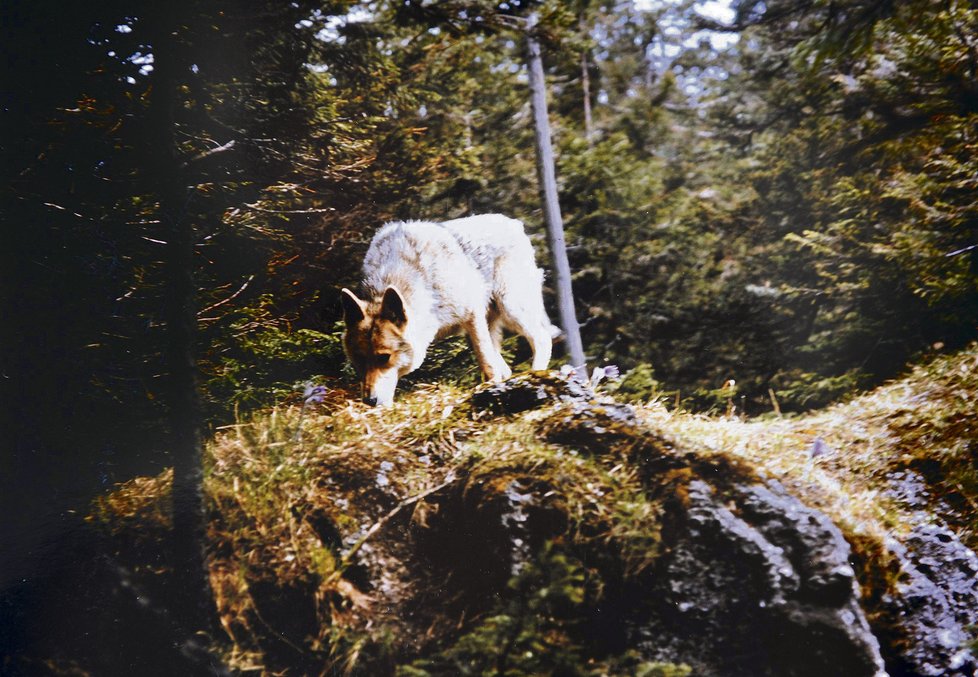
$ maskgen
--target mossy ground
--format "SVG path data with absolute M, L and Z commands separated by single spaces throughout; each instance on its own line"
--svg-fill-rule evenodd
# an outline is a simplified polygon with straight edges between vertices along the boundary
M 660 401 L 637 404 L 633 418 L 606 432 L 600 449 L 559 434 L 574 405 L 559 402 L 511 416 L 473 409 L 470 390 L 448 385 L 417 385 L 388 409 L 366 409 L 344 390 L 332 390 L 322 404 L 286 403 L 219 431 L 209 445 L 206 486 L 210 504 L 208 543 L 211 582 L 227 641 L 221 650 L 230 666 L 245 672 L 391 674 L 684 674 L 684 667 L 646 663 L 596 630 L 602 601 L 639 578 L 658 558 L 661 504 L 679 484 L 672 475 L 688 471 L 645 463 L 650 452 L 691 456 L 711 471 L 777 479 L 805 502 L 829 514 L 851 542 L 868 595 L 891 583 L 882 544 L 906 531 L 919 510 L 890 489 L 894 473 L 913 469 L 928 483 L 930 503 L 974 546 L 978 533 L 975 400 L 978 393 L 978 346 L 944 357 L 866 395 L 810 415 L 747 420 L 671 411 Z M 134 479 L 98 503 L 93 519 L 106 526 L 128 557 L 141 557 L 167 527 L 165 505 L 168 477 Z M 143 567 L 141 576 L 166 576 L 165 567 Z M 613 413 L 619 405 L 605 399 L 597 404 Z

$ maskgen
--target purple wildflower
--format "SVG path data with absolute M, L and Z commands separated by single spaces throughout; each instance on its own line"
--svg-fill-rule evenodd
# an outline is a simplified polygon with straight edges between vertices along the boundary
M 607 365 L 603 367 L 596 367 L 593 371 L 590 380 L 590 384 L 593 389 L 595 387 L 604 379 L 614 380 L 620 378 L 620 372 L 617 365 Z
M 831 448 L 819 437 L 816 437 L 813 441 L 809 449 L 809 456 L 813 459 L 822 456 L 826 456 L 831 452 Z
M 324 399 L 327 389 L 323 386 L 316 386 L 311 383 L 306 383 L 304 387 L 304 391 L 303 395 L 305 404 L 316 403 L 322 403 Z

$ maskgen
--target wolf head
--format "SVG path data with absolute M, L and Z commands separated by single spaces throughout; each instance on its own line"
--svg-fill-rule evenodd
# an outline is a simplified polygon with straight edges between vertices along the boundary
M 387 405 L 392 402 L 398 378 L 411 371 L 413 352 L 410 342 L 405 338 L 408 316 L 403 297 L 395 287 L 388 287 L 378 299 L 366 301 L 360 299 L 352 292 L 344 287 L 341 294 L 346 328 L 344 336 L 345 350 L 361 382 L 363 402 L 372 405 Z

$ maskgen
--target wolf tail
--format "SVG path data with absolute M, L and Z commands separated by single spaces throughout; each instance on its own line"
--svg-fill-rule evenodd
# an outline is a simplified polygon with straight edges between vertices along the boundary
M 565 335 L 562 329 L 555 325 L 551 324 L 550 328 L 550 332 L 551 338 L 554 343 L 564 340 Z

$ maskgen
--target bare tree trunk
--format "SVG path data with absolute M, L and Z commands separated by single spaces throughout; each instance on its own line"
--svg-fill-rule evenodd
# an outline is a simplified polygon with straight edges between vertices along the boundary
M 560 319 L 564 332 L 569 359 L 574 367 L 585 367 L 585 358 L 574 305 L 570 268 L 567 256 L 562 219 L 559 206 L 555 172 L 555 162 L 552 148 L 540 44 L 533 32 L 534 27 L 531 21 L 527 38 L 529 57 L 529 75 L 537 154 L 537 167 L 546 226 L 555 273 L 555 281 Z
M 171 22 L 165 16 L 160 18 L 160 28 L 154 37 L 154 84 L 150 106 L 153 135 L 153 172 L 157 187 L 161 229 L 166 240 L 165 263 L 164 317 L 166 324 L 165 356 L 169 374 L 166 389 L 173 474 L 172 503 L 172 548 L 175 592 L 169 601 L 185 631 L 211 627 L 213 604 L 204 558 L 205 517 L 203 487 L 203 449 L 201 404 L 199 398 L 195 349 L 196 319 L 194 308 L 196 289 L 194 278 L 194 227 L 188 211 L 188 190 L 178 154 L 174 114 L 177 103 L 178 60 Z

